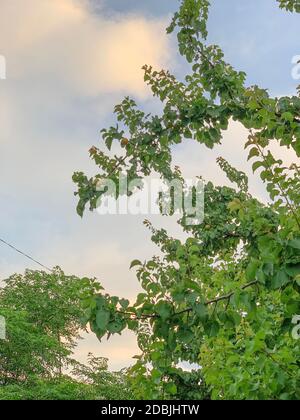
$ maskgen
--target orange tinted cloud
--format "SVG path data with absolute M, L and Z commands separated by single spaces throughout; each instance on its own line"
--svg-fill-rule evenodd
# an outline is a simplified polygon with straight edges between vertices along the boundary
M 104 17 L 100 15 L 93 15 L 87 7 L 85 2 L 79 2 L 75 0 L 28 0 L 20 2 L 19 0 L 2 0 L 1 4 L 0 27 L 0 51 L 3 50 L 9 59 L 10 76 L 16 79 L 37 76 L 42 76 L 55 78 L 76 93 L 87 95 L 98 95 L 105 92 L 126 91 L 144 98 L 149 92 L 143 81 L 143 74 L 140 68 L 145 64 L 150 64 L 158 68 L 167 66 L 170 58 L 168 38 L 163 36 L 166 22 L 155 19 L 146 19 L 140 16 L 124 15 L 117 17 Z

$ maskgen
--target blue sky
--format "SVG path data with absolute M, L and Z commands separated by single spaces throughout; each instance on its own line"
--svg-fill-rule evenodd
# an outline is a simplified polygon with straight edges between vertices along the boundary
M 163 16 L 176 11 L 177 9 L 177 5 L 179 4 L 177 0 L 151 0 L 147 1 L 139 0 L 104 0 L 103 2 L 98 0 L 90 0 L 93 5 L 107 12 L 128 13 L 139 13 L 148 15 L 159 16 Z
M 112 123 L 112 108 L 125 95 L 133 96 L 141 106 L 159 112 L 159 104 L 153 100 L 144 86 L 140 67 L 146 63 L 170 69 L 182 78 L 187 68 L 177 54 L 174 41 L 167 38 L 165 31 L 170 15 L 178 5 L 177 0 L 117 0 L 97 1 L 98 8 L 88 8 L 85 0 L 27 0 L 26 4 L 17 0 L 2 0 L 0 19 L 0 53 L 7 58 L 7 81 L 0 80 L 0 170 L 1 182 L 0 195 L 1 205 L 0 236 L 9 241 L 49 266 L 59 265 L 69 273 L 94 276 L 100 279 L 109 292 L 133 298 L 139 289 L 135 276 L 128 268 L 131 260 L 148 258 L 158 251 L 149 243 L 150 238 L 142 223 L 143 217 L 86 215 L 82 221 L 75 213 L 76 201 L 71 176 L 76 169 L 94 174 L 95 169 L 89 160 L 88 151 L 93 144 L 100 145 L 100 129 Z M 259 84 L 277 95 L 292 94 L 299 83 L 291 77 L 292 57 L 300 54 L 300 36 L 299 15 L 292 15 L 279 10 L 274 0 L 214 0 L 209 21 L 210 41 L 221 45 L 229 62 L 239 69 L 247 72 L 249 84 Z M 245 162 L 243 143 L 247 134 L 241 126 L 233 125 L 224 136 L 224 144 L 212 152 L 197 144 L 187 142 L 174 150 L 175 162 L 181 164 L 188 176 L 201 175 L 218 183 L 226 182 L 214 163 L 217 156 L 222 153 L 234 165 L 251 173 L 250 168 Z M 101 346 L 91 335 L 82 342 L 77 356 L 83 361 L 90 349 L 97 354 L 110 357 L 112 367 L 116 368 L 130 363 L 130 356 L 137 353 L 133 336 L 127 334 L 122 338 L 117 337 Z M 36 266 L 0 244 L 1 277 Z M 172 233 L 181 236 L 175 222 L 154 218 L 155 224 L 168 226 Z M 251 176 L 253 194 L 264 197 L 261 184 Z

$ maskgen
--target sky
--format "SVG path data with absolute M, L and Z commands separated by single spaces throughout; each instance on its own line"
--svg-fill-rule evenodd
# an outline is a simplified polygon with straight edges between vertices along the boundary
M 144 216 L 104 216 L 88 213 L 81 220 L 76 213 L 75 187 L 71 179 L 74 171 L 81 170 L 93 176 L 95 169 L 89 159 L 88 151 L 92 145 L 101 146 L 100 130 L 113 123 L 112 108 L 126 95 L 133 97 L 142 108 L 159 112 L 160 108 L 143 82 L 142 65 L 150 64 L 159 69 L 169 69 L 181 79 L 188 69 L 177 53 L 175 39 L 166 35 L 165 28 L 179 3 L 173 0 L 0 0 L 0 54 L 6 58 L 6 80 L 0 80 L 0 199 L 1 205 L 0 236 L 48 266 L 61 266 L 65 272 L 81 276 L 97 277 L 109 293 L 132 299 L 140 289 L 134 273 L 129 271 L 130 262 L 134 259 L 144 260 L 159 252 L 151 243 L 149 233 L 142 224 Z M 267 87 L 272 95 L 294 94 L 299 81 L 292 78 L 292 58 L 300 53 L 300 32 L 299 17 L 279 10 L 274 0 L 214 0 L 209 21 L 209 41 L 221 45 L 228 61 L 248 75 L 247 83 Z M 224 133 L 223 144 L 211 152 L 198 144 L 188 141 L 174 149 L 174 162 L 181 165 L 187 177 L 200 175 L 219 184 L 225 183 L 224 176 L 214 163 L 217 156 L 222 155 L 234 165 L 248 173 L 251 181 L 251 192 L 261 199 L 266 199 L 262 184 L 251 175 L 250 165 L 245 165 L 246 155 L 242 148 L 248 132 L 239 125 L 233 122 L 228 132 Z M 127 333 L 100 344 L 91 333 L 81 341 L 76 352 L 77 359 L 84 361 L 89 351 L 110 358 L 110 369 L 118 369 L 133 363 L 132 356 L 138 352 L 133 335 Z M 2 280 L 13 273 L 39 267 L 0 244 L 0 263 Z M 165 226 L 174 236 L 183 237 L 175 221 L 156 216 L 151 218 L 156 227 Z M 284 156 L 287 161 L 295 159 L 291 152 L 285 151 Z

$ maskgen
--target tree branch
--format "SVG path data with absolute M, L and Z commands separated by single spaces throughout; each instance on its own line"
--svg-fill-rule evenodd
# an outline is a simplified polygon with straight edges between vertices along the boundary
M 158 318 L 161 317 L 157 314 L 145 314 L 138 316 L 132 312 L 117 311 L 117 313 L 127 316 L 135 320 L 142 320 L 149 319 Z M 216 304 L 222 301 L 227 301 L 229 302 L 231 298 L 235 293 L 235 291 L 233 291 L 225 295 L 215 298 L 204 303 L 205 306 L 208 306 L 212 304 Z M 192 312 L 193 308 L 190 307 L 178 312 L 174 312 L 173 316 L 176 316 Z M 258 284 L 258 281 L 251 281 L 240 288 L 240 290 L 244 290 L 250 287 Z

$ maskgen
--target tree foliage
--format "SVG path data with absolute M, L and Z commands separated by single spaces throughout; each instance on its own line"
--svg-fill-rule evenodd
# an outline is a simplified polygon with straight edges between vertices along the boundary
M 276 98 L 271 97 L 266 89 L 256 86 L 247 86 L 245 73 L 236 71 L 225 59 L 221 48 L 206 43 L 209 0 L 183 0 L 168 29 L 168 33 L 176 33 L 180 53 L 190 63 L 191 71 L 181 82 L 166 70 L 155 70 L 150 66 L 144 66 L 145 81 L 163 106 L 161 115 L 147 114 L 138 108 L 133 99 L 126 98 L 114 109 L 119 124 L 102 131 L 107 153 L 94 146 L 89 154 L 101 171 L 95 177 L 89 178 L 81 172 L 75 173 L 73 179 L 78 186 L 78 213 L 82 216 L 88 203 L 91 210 L 95 209 L 103 193 L 97 189 L 97 182 L 107 178 L 115 180 L 125 171 L 129 179 L 144 178 L 154 171 L 167 180 L 181 176 L 179 170 L 172 165 L 172 147 L 191 138 L 211 149 L 222 141 L 222 137 L 231 120 L 238 121 L 250 132 L 245 146 L 253 163 L 253 171 L 259 174 L 270 196 L 270 203 L 261 203 L 248 192 L 248 177 L 221 158 L 217 161 L 233 184 L 231 188 L 216 186 L 207 181 L 205 189 L 205 220 L 201 226 L 186 226 L 184 216 L 179 222 L 190 237 L 183 243 L 169 236 L 165 230 L 157 230 L 148 221 L 144 222 L 152 233 L 152 241 L 160 247 L 164 256 L 146 262 L 134 261 L 138 279 L 144 290 L 132 305 L 126 300 L 103 294 L 94 295 L 85 301 L 87 320 L 99 339 L 106 335 L 120 333 L 126 328 L 135 331 L 141 352 L 131 373 L 139 396 L 149 398 L 180 398 L 184 388 L 186 393 L 196 391 L 195 399 L 205 398 L 207 386 L 213 399 L 299 399 L 299 342 L 291 337 L 292 317 L 299 312 L 300 264 L 300 167 L 297 161 L 287 168 L 281 159 L 275 159 L 271 150 L 272 141 L 278 143 L 282 149 L 290 148 L 300 157 L 300 95 Z M 299 1 L 279 0 L 280 8 L 299 13 Z M 181 370 L 179 365 L 183 361 L 200 364 L 203 368 L 190 374 Z M 113 142 L 120 144 L 125 153 L 112 157 L 109 153 Z M 193 375 L 202 376 L 195 381 Z
M 114 374 L 111 373 L 112 382 L 110 387 L 98 386 L 83 383 L 73 378 L 65 376 L 60 378 L 45 380 L 37 380 L 32 382 L 28 382 L 24 384 L 16 383 L 0 387 L 0 400 L 44 400 L 69 400 L 104 400 L 131 399 L 129 393 L 124 389 L 120 387 L 118 383 L 116 385 L 114 378 Z
M 294 11 L 299 13 L 300 11 L 300 4 L 299 0 L 277 0 L 279 3 L 281 8 L 284 9 L 288 10 L 288 11 L 292 12 Z
M 51 273 L 27 270 L 24 275 L 13 275 L 4 281 L 4 286 L 0 291 L 0 314 L 6 320 L 6 339 L 0 341 L 0 400 L 36 400 L 69 399 L 73 400 L 82 399 L 92 400 L 97 399 L 129 399 L 128 384 L 126 372 L 109 372 L 106 359 L 89 356 L 89 364 L 85 366 L 74 360 L 73 351 L 83 329 L 82 319 L 84 315 L 82 301 L 87 297 L 100 291 L 102 286 L 93 279 L 65 275 L 60 268 L 55 268 Z

